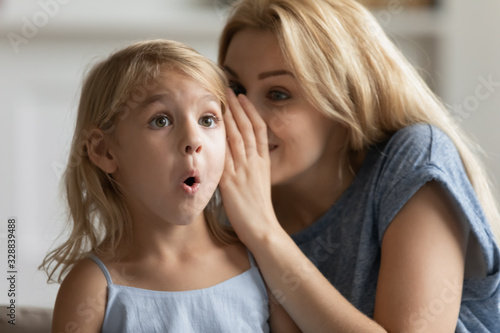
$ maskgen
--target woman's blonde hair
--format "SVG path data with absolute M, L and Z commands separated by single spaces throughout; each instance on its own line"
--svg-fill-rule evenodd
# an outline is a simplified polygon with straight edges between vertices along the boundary
M 312 105 L 329 117 L 344 125 L 347 130 L 346 146 L 341 163 L 348 161 L 348 153 L 366 150 L 368 146 L 386 139 L 401 128 L 418 123 L 428 123 L 439 127 L 450 137 L 457 147 L 469 178 L 488 218 L 498 237 L 500 220 L 500 215 L 484 168 L 476 155 L 480 150 L 460 129 L 442 103 L 428 87 L 416 71 L 388 38 L 371 13 L 355 0 L 243 0 L 235 6 L 222 33 L 219 46 L 219 64 L 223 65 L 232 38 L 241 30 L 250 29 L 271 32 L 277 37 L 282 53 L 303 90 L 306 97 Z
M 126 117 L 128 113 L 147 97 L 149 92 L 155 88 L 161 73 L 167 71 L 176 71 L 191 78 L 213 94 L 219 100 L 223 113 L 227 105 L 225 96 L 227 84 L 224 73 L 215 64 L 192 49 L 179 42 L 164 40 L 152 40 L 134 44 L 111 55 L 106 59 L 98 63 L 90 70 L 83 84 L 78 111 L 77 120 L 68 163 L 64 176 L 64 182 L 70 216 L 70 234 L 67 240 L 48 254 L 40 267 L 47 272 L 49 282 L 61 280 L 75 262 L 91 253 L 105 257 L 113 256 L 118 246 L 131 240 L 131 218 L 118 184 L 111 177 L 90 161 L 86 149 L 91 131 L 96 128 L 112 133 L 117 121 Z M 205 209 L 204 214 L 215 239 L 224 244 L 233 243 L 237 241 L 234 231 L 219 222 L 221 204 L 216 192 Z

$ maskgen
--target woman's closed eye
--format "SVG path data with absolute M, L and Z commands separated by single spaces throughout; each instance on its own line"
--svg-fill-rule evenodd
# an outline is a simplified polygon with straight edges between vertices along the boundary
M 161 128 L 166 127 L 172 124 L 171 120 L 165 115 L 157 115 L 149 122 L 149 126 L 150 126 L 153 128 Z
M 236 96 L 237 96 L 240 94 L 246 94 L 246 90 L 244 86 L 236 82 L 232 81 L 230 81 L 229 84 L 229 86 Z

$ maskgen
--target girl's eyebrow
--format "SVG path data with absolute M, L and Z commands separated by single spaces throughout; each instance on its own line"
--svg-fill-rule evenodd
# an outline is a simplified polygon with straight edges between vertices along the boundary
M 140 103 L 140 108 L 144 108 L 150 105 L 158 102 L 160 103 L 167 104 L 168 96 L 168 94 L 164 93 L 159 93 L 150 96 Z M 219 103 L 219 100 L 213 94 L 209 93 L 207 93 L 200 97 L 198 101 L 205 102 L 212 102 Z
M 160 94 L 156 94 L 149 96 L 145 99 L 140 104 L 141 107 L 145 107 L 157 102 L 162 102 L 167 99 L 167 94 L 162 93 Z
M 204 95 L 200 98 L 201 101 L 206 102 L 213 102 L 218 103 L 220 102 L 216 96 L 211 93 L 208 93 Z

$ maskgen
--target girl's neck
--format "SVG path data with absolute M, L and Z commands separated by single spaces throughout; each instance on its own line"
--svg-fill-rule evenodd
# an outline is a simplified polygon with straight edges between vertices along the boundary
M 342 168 L 342 177 L 339 176 L 339 168 L 338 164 L 325 165 L 322 169 L 299 177 L 285 184 L 272 186 L 272 199 L 275 212 L 280 223 L 289 234 L 294 234 L 306 228 L 312 224 L 326 212 L 340 197 L 352 182 L 356 173 L 364 160 L 364 153 L 360 153 L 350 159 L 352 167 L 346 166 Z
M 194 256 L 198 253 L 202 253 L 209 248 L 213 248 L 216 244 L 207 224 L 203 212 L 194 221 L 187 225 L 175 225 L 165 221 L 159 221 L 153 222 L 143 219 L 138 223 L 137 219 L 132 221 L 132 238 L 129 246 L 122 252 L 124 253 L 123 260 L 144 260 L 144 258 L 161 260 Z

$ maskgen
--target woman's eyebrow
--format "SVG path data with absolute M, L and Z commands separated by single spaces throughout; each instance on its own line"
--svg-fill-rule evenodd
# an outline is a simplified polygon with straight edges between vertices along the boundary
M 275 70 L 261 73 L 258 75 L 258 79 L 261 80 L 271 77 L 276 76 L 285 75 L 289 75 L 295 78 L 295 77 L 292 72 L 289 71 L 285 69 L 278 69 L 280 70 Z M 222 68 L 226 71 L 232 76 L 236 78 L 238 78 L 238 76 L 235 71 L 230 68 L 230 67 L 226 65 Z
M 293 73 L 290 72 L 290 71 L 283 69 L 279 70 L 278 70 L 260 73 L 258 76 L 258 79 L 261 80 L 265 79 L 269 77 L 285 75 L 289 75 L 293 77 L 294 77 Z

